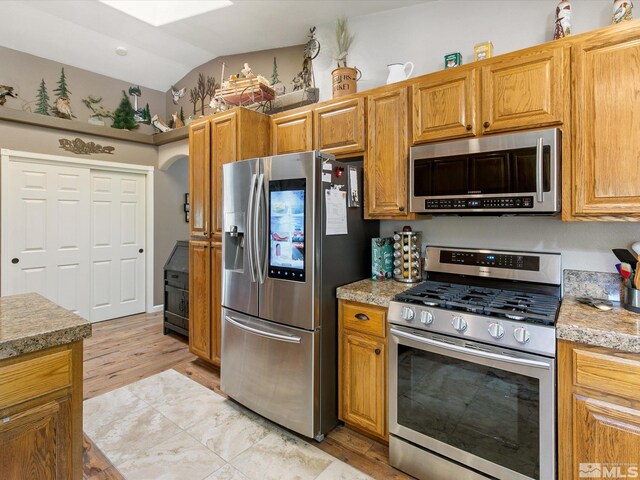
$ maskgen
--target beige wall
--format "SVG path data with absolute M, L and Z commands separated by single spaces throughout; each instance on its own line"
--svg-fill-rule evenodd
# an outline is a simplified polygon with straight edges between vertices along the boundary
M 233 55 L 216 58 L 194 69 L 174 84 L 178 89 L 186 87 L 186 93 L 180 100 L 178 105 L 174 104 L 169 90 L 166 96 L 166 111 L 168 116 L 174 112 L 179 112 L 182 105 L 185 117 L 193 116 L 193 105 L 189 101 L 189 90 L 196 85 L 199 73 L 215 77 L 217 83 L 220 83 L 223 63 L 225 63 L 225 78 L 232 74 L 239 74 L 245 62 L 249 64 L 255 74 L 261 74 L 271 82 L 273 67 L 273 57 L 275 56 L 277 60 L 279 80 L 286 86 L 286 93 L 291 92 L 293 88 L 292 83 L 293 78 L 301 71 L 302 67 L 304 44 L 294 46 Z M 205 101 L 205 115 L 210 113 Z M 197 111 L 196 117 L 200 115 L 200 110 Z
M 157 147 L 118 140 L 83 135 L 46 128 L 23 125 L 0 120 L 0 148 L 5 148 L 30 152 L 64 156 L 81 159 L 89 158 L 98 160 L 151 166 L 156 167 L 158 158 Z M 188 191 L 188 159 L 177 160 L 167 171 L 155 170 L 154 175 L 154 296 L 154 304 L 158 305 L 164 303 L 163 286 L 163 266 L 176 240 L 188 239 L 188 225 L 184 220 L 182 206 L 184 193 Z M 58 139 L 62 138 L 73 139 L 77 137 L 87 142 L 93 141 L 102 145 L 115 146 L 114 154 L 75 155 L 60 149 Z
M 92 112 L 80 101 L 90 95 L 103 97 L 102 105 L 112 111 L 116 109 L 120 102 L 123 90 L 128 93 L 128 88 L 134 84 L 112 78 L 3 47 L 0 47 L 0 84 L 12 86 L 20 98 L 7 98 L 6 104 L 2 107 L 28 111 L 34 111 L 36 107 L 36 97 L 40 82 L 44 78 L 51 105 L 55 100 L 56 96 L 52 90 L 57 89 L 62 67 L 64 67 L 67 85 L 70 92 L 72 111 L 76 117 L 75 121 L 86 122 Z M 165 118 L 165 93 L 141 86 L 142 95 L 139 99 L 139 108 L 149 103 L 152 116 L 157 113 L 161 118 Z M 153 126 L 141 124 L 137 132 L 154 134 Z M 110 128 L 110 119 L 105 119 L 106 128 Z M 134 97 L 129 97 L 132 102 Z

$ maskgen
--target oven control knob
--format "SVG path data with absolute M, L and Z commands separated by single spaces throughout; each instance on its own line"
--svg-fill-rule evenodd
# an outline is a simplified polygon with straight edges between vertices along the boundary
M 415 318 L 415 313 L 413 309 L 409 307 L 403 307 L 401 312 L 401 316 L 403 320 L 407 321 L 411 321 Z
M 491 336 L 492 337 L 496 339 L 501 339 L 504 335 L 504 329 L 502 325 L 494 322 L 489 325 L 488 331 Z
M 527 343 L 530 339 L 530 334 L 528 330 L 524 327 L 519 327 L 514 330 L 514 337 L 516 341 L 522 344 L 523 344 Z
M 467 322 L 460 316 L 454 316 L 452 320 L 452 324 L 453 328 L 459 332 L 464 332 L 467 328 Z
M 434 320 L 433 315 L 431 312 L 427 311 L 422 311 L 420 315 L 420 322 L 423 324 L 428 325 L 432 324 Z

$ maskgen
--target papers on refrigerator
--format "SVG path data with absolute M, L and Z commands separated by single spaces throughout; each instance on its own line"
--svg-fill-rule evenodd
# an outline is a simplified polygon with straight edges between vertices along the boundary
M 333 188 L 325 190 L 326 222 L 326 235 L 336 235 L 347 234 L 347 216 L 346 193 Z

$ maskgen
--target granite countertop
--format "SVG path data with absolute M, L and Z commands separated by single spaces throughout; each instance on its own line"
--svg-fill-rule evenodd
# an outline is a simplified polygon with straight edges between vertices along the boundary
M 396 294 L 406 290 L 416 285 L 415 283 L 403 283 L 392 280 L 381 282 L 376 282 L 369 279 L 365 279 L 360 281 L 342 286 L 337 288 L 337 298 L 357 302 L 381 306 L 388 307 L 390 302 Z
M 0 297 L 0 360 L 77 341 L 91 336 L 91 324 L 79 316 L 34 293 Z
M 556 326 L 556 335 L 559 340 L 564 340 L 611 348 L 633 353 L 640 353 L 640 314 L 625 310 L 616 301 L 612 310 L 608 311 L 603 311 L 590 306 L 579 303 L 571 296 L 565 296 L 562 302 Z

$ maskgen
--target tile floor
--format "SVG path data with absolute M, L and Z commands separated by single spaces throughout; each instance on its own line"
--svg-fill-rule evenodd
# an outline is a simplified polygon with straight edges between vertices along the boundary
M 173 370 L 168 370 L 156 375 L 88 400 L 84 402 L 84 430 L 126 479 L 134 480 L 366 480 L 370 477 L 302 440 L 259 416 Z

